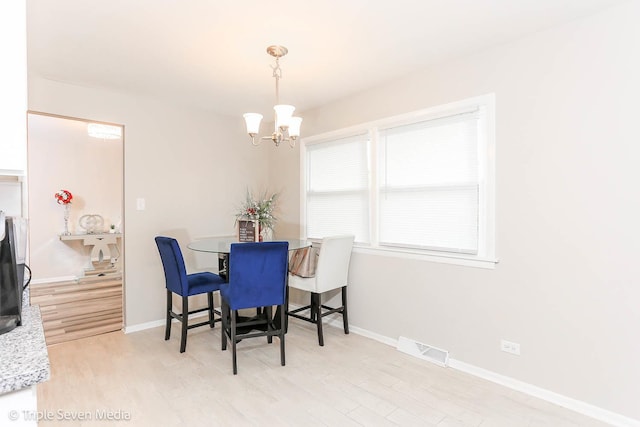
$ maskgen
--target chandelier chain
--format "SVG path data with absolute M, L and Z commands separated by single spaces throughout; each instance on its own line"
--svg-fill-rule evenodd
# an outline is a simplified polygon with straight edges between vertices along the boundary
M 272 68 L 273 72 L 272 76 L 275 78 L 276 92 L 276 104 L 277 106 L 280 102 L 279 97 L 279 81 L 282 77 L 282 69 L 280 68 L 279 61 L 279 57 L 275 57 L 276 65 L 274 66 L 269 65 Z

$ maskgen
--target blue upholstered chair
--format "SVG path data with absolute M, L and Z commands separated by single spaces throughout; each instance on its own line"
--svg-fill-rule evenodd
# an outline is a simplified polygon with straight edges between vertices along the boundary
M 174 318 L 181 322 L 181 336 L 180 353 L 186 350 L 187 330 L 197 327 L 207 325 L 213 328 L 216 322 L 221 318 L 215 319 L 214 312 L 220 316 L 220 312 L 214 309 L 213 292 L 218 291 L 224 280 L 216 274 L 209 272 L 202 272 L 187 274 L 182 253 L 176 239 L 157 235 L 155 239 L 163 265 L 166 284 L 166 319 L 165 340 L 169 340 L 171 329 L 171 319 Z M 188 307 L 188 297 L 206 293 L 208 298 L 208 307 L 190 311 Z M 188 325 L 188 315 L 208 311 L 208 321 Z M 182 314 L 176 314 L 172 308 L 172 293 L 182 296 Z
M 227 339 L 231 340 L 232 352 L 233 373 L 237 375 L 237 362 L 236 347 L 238 342 L 243 339 L 266 336 L 271 344 L 273 336 L 278 336 L 280 340 L 281 365 L 285 366 L 285 317 L 286 285 L 288 261 L 288 242 L 242 243 L 232 244 L 229 259 L 229 282 L 221 285 L 222 315 L 222 351 L 227 349 Z M 260 315 L 245 321 L 239 320 L 238 309 L 264 308 Z M 277 306 L 276 312 L 280 317 L 276 325 L 272 316 L 273 306 Z
M 324 345 L 322 318 L 334 313 L 342 314 L 344 334 L 348 334 L 347 287 L 348 272 L 354 239 L 353 235 L 327 236 L 321 241 L 315 276 L 308 278 L 293 275 L 289 275 L 288 287 L 310 292 L 310 304 L 287 312 L 288 316 L 294 317 L 317 325 L 318 340 L 320 347 Z M 335 289 L 341 289 L 342 306 L 336 307 L 330 307 L 322 304 L 321 299 L 322 294 Z M 299 314 L 309 309 L 308 315 Z

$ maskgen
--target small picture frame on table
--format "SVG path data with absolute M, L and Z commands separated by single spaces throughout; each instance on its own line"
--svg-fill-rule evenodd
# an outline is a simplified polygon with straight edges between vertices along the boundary
M 258 220 L 237 220 L 238 226 L 237 232 L 238 232 L 237 238 L 239 242 L 259 242 L 259 225 Z

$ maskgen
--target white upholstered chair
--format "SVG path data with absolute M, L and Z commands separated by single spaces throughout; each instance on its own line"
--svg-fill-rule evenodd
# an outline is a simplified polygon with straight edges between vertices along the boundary
M 317 328 L 319 345 L 324 346 L 322 323 L 322 317 L 335 313 L 342 313 L 344 333 L 349 334 L 348 324 L 347 301 L 347 284 L 349 264 L 354 240 L 354 235 L 329 236 L 322 239 L 316 270 L 314 277 L 304 278 L 289 273 L 288 286 L 294 288 L 311 293 L 311 304 L 287 312 L 288 316 L 300 319 L 316 324 Z M 341 289 L 342 306 L 334 308 L 322 304 L 321 300 L 322 294 L 335 289 Z M 298 314 L 304 310 L 309 310 L 309 316 Z

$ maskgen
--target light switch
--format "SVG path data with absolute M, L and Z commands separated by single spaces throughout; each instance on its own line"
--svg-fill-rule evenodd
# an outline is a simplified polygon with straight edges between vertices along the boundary
M 143 198 L 137 198 L 136 201 L 136 209 L 140 211 L 145 210 L 146 205 L 145 204 L 145 199 Z

